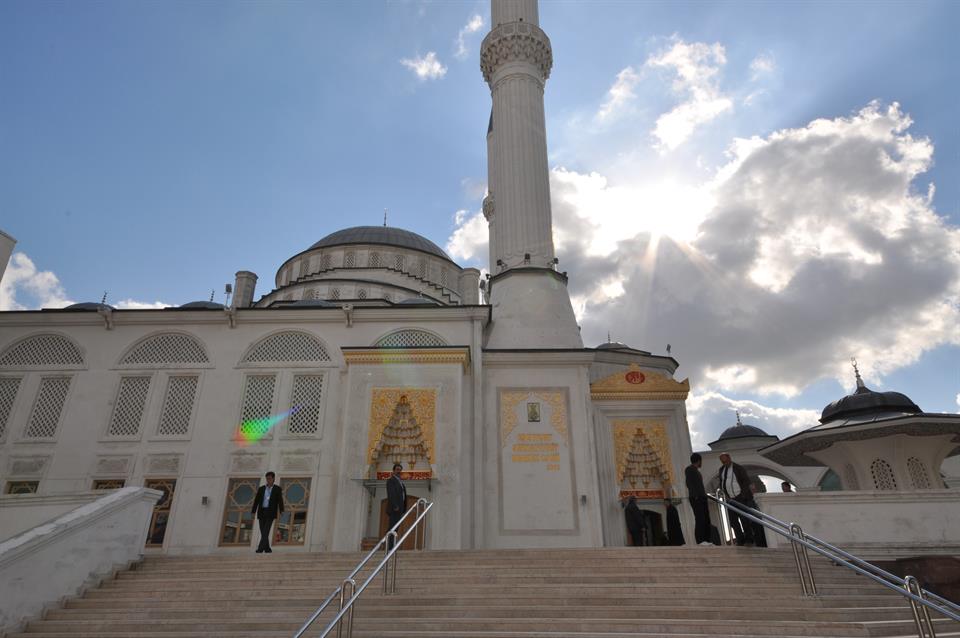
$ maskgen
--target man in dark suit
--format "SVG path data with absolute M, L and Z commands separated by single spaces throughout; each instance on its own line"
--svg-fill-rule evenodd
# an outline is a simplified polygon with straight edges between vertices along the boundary
M 402 466 L 400 463 L 395 463 L 392 469 L 392 474 L 386 482 L 387 496 L 387 509 L 389 524 L 389 529 L 392 529 L 402 518 L 406 510 L 406 493 L 405 486 L 401 478 Z M 392 548 L 393 544 L 392 539 L 388 539 L 388 547 Z
M 718 475 L 720 486 L 728 499 L 749 507 L 757 508 L 751 491 L 749 475 L 743 467 L 733 462 L 729 454 L 723 453 L 719 458 L 721 465 Z M 729 508 L 730 522 L 733 528 L 737 545 L 753 545 L 753 523 L 749 519 L 738 517 L 733 508 Z
M 624 509 L 627 528 L 632 541 L 632 546 L 640 546 L 644 544 L 644 538 L 645 523 L 643 514 L 638 505 L 635 496 L 629 496 L 626 502 L 620 502 Z
M 272 553 L 269 542 L 274 521 L 284 512 L 282 489 L 275 483 L 275 473 L 269 470 L 265 476 L 266 483 L 259 488 L 254 499 L 252 512 L 258 519 L 261 537 L 256 553 Z
M 693 453 L 690 458 L 691 464 L 685 468 L 686 487 L 688 491 L 689 502 L 695 517 L 695 540 L 697 544 L 710 544 L 710 519 L 707 495 L 700 470 L 702 463 L 702 456 L 698 453 Z

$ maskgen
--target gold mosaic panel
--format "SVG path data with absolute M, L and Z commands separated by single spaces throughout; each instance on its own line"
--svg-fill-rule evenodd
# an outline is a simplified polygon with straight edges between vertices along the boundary
M 557 391 L 520 390 L 522 391 L 501 391 L 500 402 L 501 446 L 505 446 L 510 435 L 517 426 L 517 407 L 522 403 L 534 401 L 539 401 L 550 406 L 551 410 L 550 424 L 560 437 L 565 445 L 569 446 L 569 434 L 567 426 L 567 411 L 564 393 Z
M 414 417 L 422 432 L 424 441 L 427 445 L 428 458 L 431 465 L 435 463 L 435 426 L 437 389 L 432 388 L 373 388 L 372 393 L 368 437 L 367 464 L 374 464 L 374 456 L 384 430 L 402 396 L 406 396 Z
M 638 429 L 645 435 L 664 468 L 669 474 L 669 484 L 675 484 L 675 478 L 669 444 L 666 429 L 666 424 L 662 421 L 639 419 L 613 420 L 614 451 L 618 484 L 623 482 L 625 473 L 628 454 Z

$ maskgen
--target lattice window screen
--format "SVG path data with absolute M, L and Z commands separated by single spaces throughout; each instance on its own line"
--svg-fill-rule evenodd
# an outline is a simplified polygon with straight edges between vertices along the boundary
M 440 285 L 445 288 L 448 288 L 448 271 L 444 268 L 440 268 Z
M 371 268 L 380 268 L 382 264 L 381 257 L 379 252 L 370 252 L 368 259 L 368 266 Z
M 362 288 L 361 288 L 357 291 L 357 295 L 358 299 L 366 299 L 368 294 L 366 289 Z
M 387 292 L 383 294 L 383 299 L 387 301 L 391 301 L 392 299 L 392 295 L 388 292 Z
M 907 462 L 908 469 L 914 489 L 930 489 L 931 487 L 927 471 L 922 461 L 915 457 L 910 457 Z
M 155 335 L 145 340 L 133 348 L 121 361 L 121 365 L 143 365 L 147 364 L 158 365 L 171 364 L 208 363 L 209 360 L 201 344 L 194 338 L 188 335 L 173 333 Z
M 336 300 L 340 298 L 340 289 L 337 287 L 332 287 L 329 292 L 329 299 L 331 299 Z
M 316 338 L 306 333 L 300 332 L 283 332 L 268 337 L 259 342 L 247 355 L 244 359 L 243 363 L 284 362 L 296 362 L 329 361 L 330 357 L 322 343 Z
M 405 260 L 403 254 L 396 254 L 394 260 L 394 264 L 395 270 L 402 271 L 404 270 Z
M 247 376 L 244 392 L 240 429 L 240 435 L 255 440 L 267 434 L 271 426 L 271 416 L 276 375 Z
M 51 438 L 55 436 L 60 417 L 69 389 L 71 381 L 71 377 L 46 377 L 41 380 L 36 399 L 24 434 L 24 438 Z
M 331 256 L 328 252 L 321 255 L 320 262 L 320 270 L 323 271 L 329 270 L 331 267 Z
M 877 458 L 873 461 L 870 467 L 872 477 L 876 490 L 897 490 L 897 484 L 892 468 L 885 460 Z
M 375 343 L 376 347 L 386 348 L 391 347 L 427 347 L 443 346 L 448 345 L 444 340 L 433 334 L 425 331 L 417 330 L 403 330 L 386 335 Z
M 427 269 L 427 263 L 425 258 L 420 258 L 418 265 L 418 276 L 422 279 L 426 279 L 428 270 Z
M 858 478 L 852 464 L 847 463 L 844 468 L 843 477 L 843 481 L 845 489 L 850 490 L 861 490 Z
M 19 342 L 0 355 L 0 366 L 13 367 L 53 365 L 83 365 L 83 355 L 77 346 L 67 338 L 57 335 L 38 335 Z
M 304 299 L 311 300 L 315 300 L 319 299 L 319 294 L 317 289 L 311 289 L 304 295 Z
M 182 436 L 188 433 L 194 403 L 198 384 L 198 376 L 171 376 L 168 381 L 157 432 L 161 436 Z
M 356 254 L 352 251 L 347 251 L 344 256 L 344 268 L 354 268 L 356 264 Z
M 291 397 L 291 414 L 288 421 L 288 433 L 296 435 L 315 435 L 318 430 L 321 413 L 320 409 L 323 383 L 323 375 L 295 375 Z
M 151 378 L 142 376 L 121 378 L 116 400 L 108 431 L 108 436 L 135 436 L 139 434 L 140 424 L 145 405 Z
M 0 378 L 0 438 L 3 437 L 10 414 L 21 383 L 21 378 L 4 377 L 6 378 Z

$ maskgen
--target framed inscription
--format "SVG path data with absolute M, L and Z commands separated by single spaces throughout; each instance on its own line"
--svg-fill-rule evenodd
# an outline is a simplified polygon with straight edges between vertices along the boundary
M 533 422 L 538 423 L 540 422 L 540 402 L 529 402 L 526 404 L 527 408 L 527 421 L 533 423 Z

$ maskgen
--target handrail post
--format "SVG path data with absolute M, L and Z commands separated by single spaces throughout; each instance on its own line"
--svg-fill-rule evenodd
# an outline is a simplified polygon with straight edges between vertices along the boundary
M 808 554 L 807 547 L 804 543 L 798 543 L 797 540 L 806 541 L 805 535 L 801 527 L 796 522 L 790 522 L 790 529 L 791 543 L 792 545 L 804 596 L 817 596 L 817 590 L 816 584 Z
M 384 557 L 388 559 L 390 550 L 397 542 L 398 536 L 398 532 L 395 530 L 389 530 L 386 536 L 386 541 L 384 544 Z M 389 593 L 388 588 L 390 568 L 390 560 L 386 560 L 383 571 L 384 575 L 383 588 L 383 594 L 386 595 Z
M 339 600 L 339 607 L 338 611 L 342 611 L 346 602 L 352 598 L 356 585 L 355 579 L 347 578 L 342 582 Z M 346 615 L 337 623 L 337 638 L 343 638 L 343 625 L 346 624 L 346 638 L 352 638 L 353 605 L 351 605 L 348 610 Z
M 733 537 L 726 496 L 722 489 L 717 489 L 717 497 L 720 522 L 720 526 L 722 531 L 721 538 L 724 545 L 728 546 L 732 544 L 732 537 Z
M 918 638 L 936 638 L 936 634 L 929 613 L 928 607 L 924 605 L 919 606 L 913 598 L 909 598 L 912 612 L 916 625 L 918 634 Z M 907 575 L 904 579 L 904 587 L 908 592 L 917 596 L 921 599 L 925 599 L 924 591 L 916 578 L 911 575 Z

